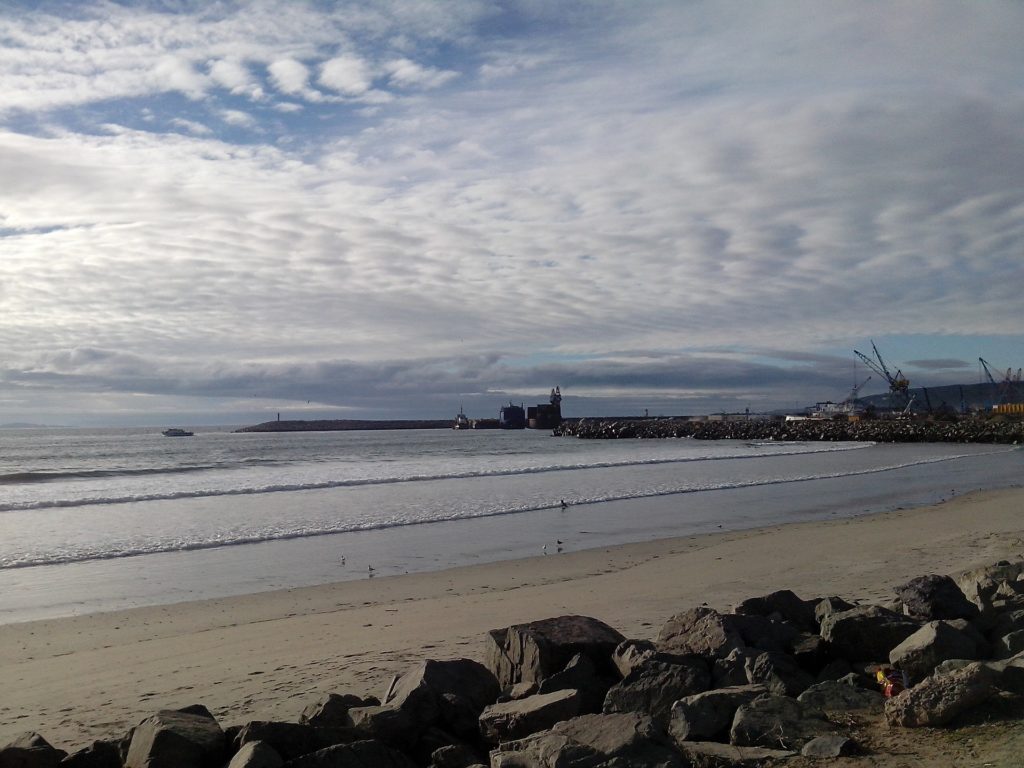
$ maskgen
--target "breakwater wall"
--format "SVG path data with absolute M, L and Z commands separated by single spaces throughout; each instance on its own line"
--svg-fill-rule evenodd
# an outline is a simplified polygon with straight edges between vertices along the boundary
M 443 420 L 282 420 L 270 421 L 251 426 L 240 428 L 235 432 L 299 432 L 322 431 L 431 429 L 452 428 L 452 419 Z
M 806 441 L 930 442 L 1024 444 L 1024 422 L 970 419 L 953 422 L 939 422 L 904 420 L 868 420 L 856 422 L 811 420 L 789 422 L 769 420 L 725 421 L 692 421 L 685 419 L 588 419 L 565 422 L 552 432 L 557 436 L 568 436 L 586 439 L 657 438 L 730 439 L 757 440 Z

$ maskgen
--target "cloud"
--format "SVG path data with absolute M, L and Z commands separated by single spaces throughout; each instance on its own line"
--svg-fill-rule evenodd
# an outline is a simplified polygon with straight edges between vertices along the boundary
M 321 84 L 346 95 L 357 96 L 369 90 L 372 84 L 372 76 L 370 68 L 362 59 L 354 56 L 339 56 L 324 62 L 321 68 L 319 80 Z
M 309 77 L 309 70 L 304 64 L 293 59 L 283 59 L 272 62 L 268 67 L 268 71 L 275 87 L 284 93 L 294 95 L 304 93 L 307 89 Z
M 408 59 L 403 58 L 388 62 L 385 68 L 389 73 L 389 81 L 394 85 L 400 88 L 421 88 L 426 89 L 437 88 L 459 76 L 455 71 L 424 67 Z

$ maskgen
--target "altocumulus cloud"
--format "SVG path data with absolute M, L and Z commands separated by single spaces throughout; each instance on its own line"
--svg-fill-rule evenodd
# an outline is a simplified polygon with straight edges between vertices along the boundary
M 46 412 L 58 392 L 65 411 L 136 408 L 129 396 L 150 395 L 146 406 L 240 413 L 306 400 L 363 415 L 447 415 L 459 397 L 536 396 L 558 382 L 594 412 L 655 402 L 680 412 L 841 396 L 850 383 L 848 348 L 890 334 L 1017 341 L 1024 237 L 1024 105 L 1016 31 L 1024 21 L 1017 4 L 893 3 L 882 6 L 794 2 L 742 7 L 710 3 L 389 2 L 183 3 L 7 4 L 0 12 L 0 297 L 1 309 L 0 413 Z M 974 360 L 917 355 L 921 371 L 949 374 Z

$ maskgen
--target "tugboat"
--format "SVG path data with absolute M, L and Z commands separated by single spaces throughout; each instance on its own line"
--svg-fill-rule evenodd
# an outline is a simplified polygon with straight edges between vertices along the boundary
M 162 434 L 168 437 L 186 437 L 193 436 L 195 433 L 179 428 L 170 428 L 163 431 Z
M 464 414 L 462 406 L 460 404 L 460 410 L 453 423 L 453 429 L 460 430 L 470 429 L 472 425 L 468 417 Z

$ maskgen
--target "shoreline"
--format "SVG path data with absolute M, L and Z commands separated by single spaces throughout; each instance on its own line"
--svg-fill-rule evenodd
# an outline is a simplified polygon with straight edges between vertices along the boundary
M 224 723 L 255 719 L 295 719 L 307 701 L 323 691 L 381 695 L 391 677 L 424 658 L 481 657 L 484 633 L 498 627 L 568 613 L 595 616 L 631 637 L 652 638 L 671 614 L 702 603 L 725 609 L 741 599 L 788 587 L 804 598 L 834 594 L 857 600 L 886 600 L 895 585 L 924 573 L 951 573 L 1024 554 L 1024 488 L 970 493 L 936 505 L 840 519 L 666 539 L 429 572 L 0 626 L 0 677 L 6 681 L 4 702 L 0 704 L 0 744 L 26 730 L 35 730 L 62 748 L 80 747 L 97 738 L 119 735 L 155 709 L 203 703 Z

